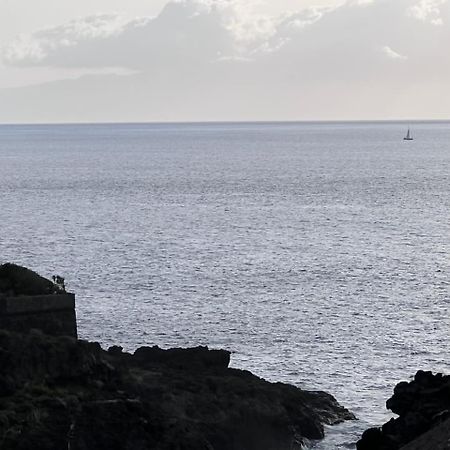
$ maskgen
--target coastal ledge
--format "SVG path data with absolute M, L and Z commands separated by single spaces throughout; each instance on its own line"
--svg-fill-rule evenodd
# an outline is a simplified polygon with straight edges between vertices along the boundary
M 53 337 L 36 330 L 24 334 L 0 330 L 0 434 L 2 450 L 16 450 L 36 448 L 43 450 L 104 450 L 143 449 L 217 450 L 299 450 L 305 442 L 324 437 L 323 425 L 354 419 L 350 412 L 338 404 L 332 396 L 323 392 L 310 392 L 285 384 L 268 382 L 246 371 L 229 368 L 230 353 L 223 350 L 210 350 L 206 347 L 164 350 L 157 347 L 142 347 L 132 354 L 124 352 L 120 347 L 112 347 L 106 352 L 98 344 L 67 337 Z
M 17 332 L 25 332 L 31 329 L 39 329 L 48 334 L 59 336 L 65 335 L 77 338 L 77 329 L 75 303 L 75 294 L 66 292 L 63 278 L 59 276 L 54 276 L 54 282 L 49 280 L 26 268 L 10 263 L 0 264 L 0 328 Z

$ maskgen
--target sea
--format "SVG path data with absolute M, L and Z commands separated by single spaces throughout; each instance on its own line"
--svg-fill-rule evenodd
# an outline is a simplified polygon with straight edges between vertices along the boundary
M 450 373 L 448 332 L 450 328 L 450 122 L 315 122 L 307 123 L 206 123 L 180 124 L 0 125 L 0 262 L 13 262 L 30 268 L 49 278 L 55 274 L 65 277 L 67 289 L 76 293 L 79 337 L 100 342 L 104 348 L 118 344 L 130 352 L 142 345 L 158 345 L 164 348 L 204 345 L 232 350 L 231 366 L 251 371 L 264 379 L 289 383 L 305 389 L 328 391 L 357 416 L 359 420 L 328 428 L 325 441 L 309 443 L 311 448 L 323 450 L 351 449 L 364 429 L 381 424 L 393 416 L 384 406 L 397 382 L 410 379 L 418 369 Z M 402 140 L 410 125 L 415 141 Z

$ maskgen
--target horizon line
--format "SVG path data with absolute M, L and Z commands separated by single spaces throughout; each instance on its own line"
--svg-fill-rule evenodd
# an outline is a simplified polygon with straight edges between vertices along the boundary
M 1 122 L 0 126 L 56 126 L 79 125 L 206 125 L 249 124 L 322 124 L 345 123 L 404 123 L 408 124 L 421 123 L 450 123 L 450 118 L 446 119 L 414 119 L 401 118 L 397 119 L 315 119 L 293 120 L 210 120 L 163 121 L 99 121 L 85 122 L 81 121 L 57 122 Z

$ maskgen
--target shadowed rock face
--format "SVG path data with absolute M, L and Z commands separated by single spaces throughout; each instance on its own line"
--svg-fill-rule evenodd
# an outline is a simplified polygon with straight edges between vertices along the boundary
M 396 419 L 392 419 L 380 428 L 373 428 L 364 432 L 361 439 L 357 444 L 357 450 L 398 450 L 409 444 L 406 448 L 410 449 L 433 450 L 438 450 L 440 441 L 444 442 L 445 436 L 441 424 L 450 418 L 450 376 L 445 376 L 441 374 L 434 374 L 430 372 L 418 371 L 412 382 L 400 382 L 394 389 L 394 394 L 386 403 L 387 408 L 400 416 Z M 426 441 L 421 439 L 419 444 L 412 441 L 429 431 Z
M 58 293 L 57 287 L 51 281 L 24 267 L 9 263 L 0 265 L 0 294 L 11 295 L 9 296 L 26 295 L 44 295 Z
M 435 426 L 429 431 L 415 439 L 410 443 L 400 449 L 403 450 L 450 450 L 450 419 L 448 419 L 443 422 Z
M 0 332 L 0 437 L 2 450 L 23 449 L 59 450 L 67 448 L 74 450 L 174 449 L 199 450 L 298 450 L 305 439 L 317 439 L 323 437 L 323 425 L 354 418 L 352 414 L 337 404 L 333 397 L 323 392 L 307 392 L 285 384 L 267 382 L 247 372 L 228 368 L 230 352 L 209 350 L 205 348 L 162 350 L 156 347 L 139 349 L 133 354 L 122 352 L 120 347 L 114 347 L 107 351 L 102 350 L 99 345 L 69 338 L 55 338 L 36 332 L 25 335 Z

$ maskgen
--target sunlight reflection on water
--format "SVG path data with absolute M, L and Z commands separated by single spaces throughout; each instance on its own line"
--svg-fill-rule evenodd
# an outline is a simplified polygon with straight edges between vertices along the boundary
M 237 124 L 183 125 L 0 126 L 1 253 L 3 260 L 21 263 L 49 277 L 56 272 L 65 275 L 69 288 L 76 292 L 80 336 L 108 345 L 119 344 L 130 350 L 147 343 L 165 347 L 203 345 L 232 349 L 232 366 L 247 369 L 267 379 L 330 392 L 361 419 L 330 429 L 327 441 L 316 444 L 315 449 L 349 448 L 361 431 L 390 417 L 383 407 L 395 384 L 422 369 L 448 372 L 447 355 L 450 223 L 450 201 L 448 177 L 450 166 L 450 125 L 442 123 L 416 124 L 417 139 L 410 145 L 402 142 L 403 124 Z

